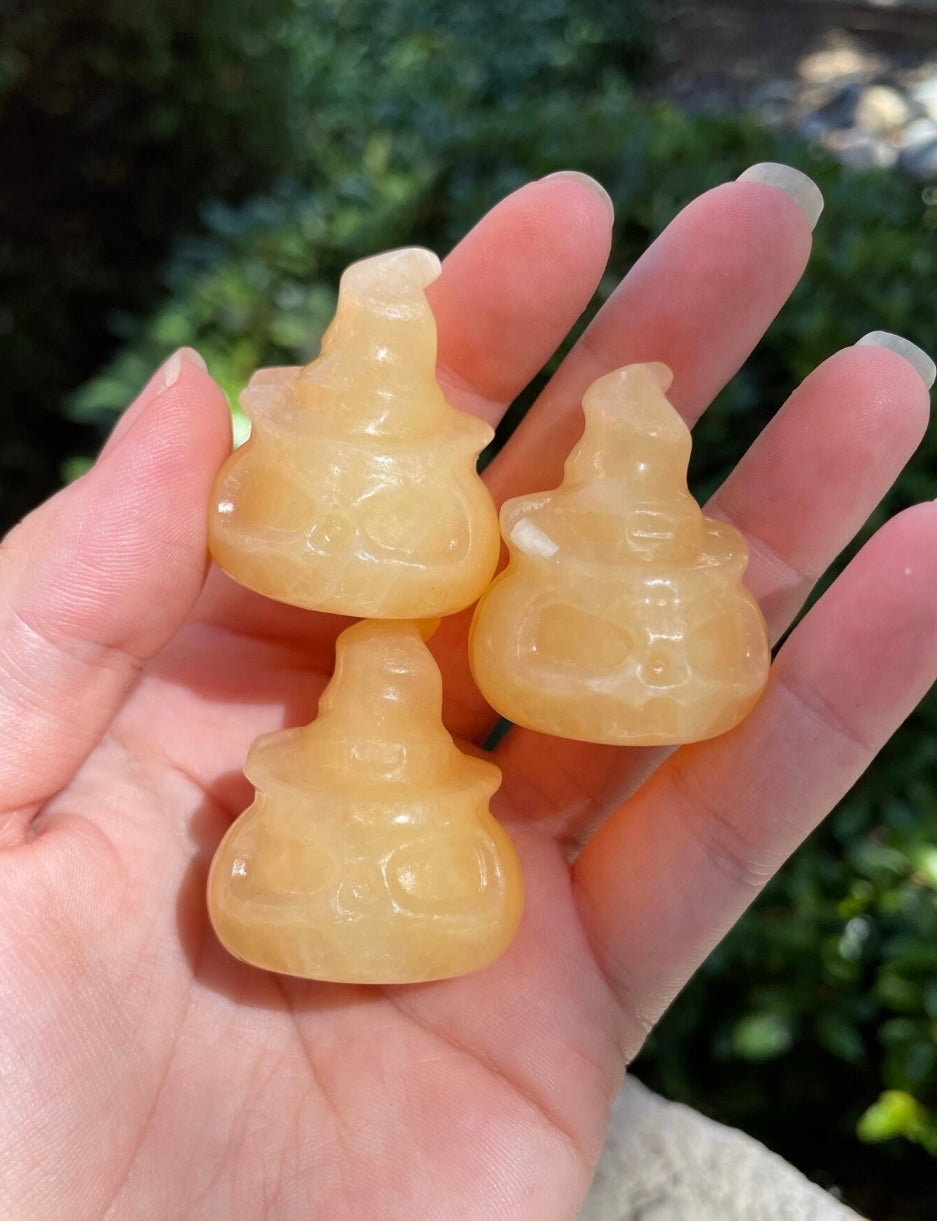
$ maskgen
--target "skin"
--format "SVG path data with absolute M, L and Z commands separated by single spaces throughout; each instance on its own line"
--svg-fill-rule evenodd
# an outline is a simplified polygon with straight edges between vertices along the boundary
M 11 1221 L 101 1218 L 300 1218 L 567 1219 L 576 1215 L 603 1143 L 609 1107 L 646 1032 L 768 878 L 854 781 L 937 677 L 937 504 L 917 505 L 885 525 L 786 641 L 757 710 L 730 735 L 670 754 L 581 745 L 514 730 L 495 752 L 505 783 L 493 806 L 520 849 L 529 907 L 515 945 L 483 974 L 429 985 L 377 989 L 309 983 L 262 973 L 233 960 L 216 943 L 205 914 L 204 881 L 214 845 L 253 795 L 239 768 L 255 735 L 312 719 L 343 621 L 275 605 L 206 570 L 205 511 L 212 479 L 231 445 L 223 396 L 199 366 L 187 362 L 169 389 L 157 374 L 122 418 L 94 468 L 16 527 L 0 551 L 0 1214 Z M 690 204 L 622 283 L 488 474 L 496 498 L 551 485 L 580 426 L 579 396 L 593 378 L 633 359 L 662 359 L 675 370 L 673 401 L 691 422 L 744 360 L 801 275 L 811 242 L 806 218 L 783 192 L 757 183 L 728 183 Z M 708 508 L 745 533 L 753 554 L 747 578 L 776 637 L 785 629 L 819 575 L 866 518 L 914 450 L 928 421 L 928 393 L 910 364 L 885 349 L 857 347 L 832 355 L 783 406 Z M 546 359 L 588 301 L 606 264 L 611 219 L 600 195 L 562 176 L 530 184 L 497 205 L 449 256 L 431 295 L 439 326 L 439 378 L 454 405 L 494 421 Z M 445 621 L 432 644 L 445 673 L 448 727 L 472 750 L 493 720 L 467 675 L 464 614 Z

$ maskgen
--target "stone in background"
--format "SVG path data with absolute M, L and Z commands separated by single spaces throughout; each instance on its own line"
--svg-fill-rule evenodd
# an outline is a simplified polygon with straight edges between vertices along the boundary
M 692 113 L 749 112 L 771 127 L 796 130 L 854 169 L 895 167 L 922 181 L 937 180 L 937 2 L 890 0 L 889 5 L 792 0 L 767 8 L 751 0 L 715 0 L 707 4 L 665 1 L 660 5 L 662 46 L 667 67 L 655 92 Z

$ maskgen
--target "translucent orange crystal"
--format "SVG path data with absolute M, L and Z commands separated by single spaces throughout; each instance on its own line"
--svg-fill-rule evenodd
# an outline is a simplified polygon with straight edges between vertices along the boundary
M 424 290 L 440 273 L 439 259 L 428 251 L 414 248 L 389 252 L 351 265 L 342 276 L 337 313 L 322 342 L 321 356 L 307 367 L 258 370 L 241 398 L 253 425 L 252 437 L 224 464 L 214 487 L 209 526 L 210 549 L 218 564 L 242 584 L 278 600 L 313 609 L 372 618 L 433 618 L 470 606 L 491 579 L 500 553 L 496 510 L 476 471 L 477 456 L 494 434 L 485 422 L 451 408 L 435 380 L 436 328 Z
M 472 670 L 480 690 L 499 713 L 516 723 L 554 735 L 595 742 L 653 745 L 676 744 L 707 738 L 730 729 L 751 709 L 766 682 L 770 656 L 764 621 L 742 578 L 749 554 L 740 534 L 732 526 L 705 517 L 687 490 L 686 475 L 691 445 L 688 429 L 665 397 L 672 373 L 661 363 L 622 368 L 594 382 L 584 397 L 585 431 L 566 463 L 561 487 L 504 503 L 500 525 L 511 554 L 509 565 L 484 595 L 474 616 L 470 646 Z
M 221 942 L 237 957 L 268 970 L 315 979 L 361 983 L 407 983 L 460 975 L 486 966 L 507 948 L 517 929 L 523 905 L 522 875 L 512 843 L 487 807 L 502 778 L 496 765 L 460 753 L 441 723 L 441 677 L 416 623 L 372 622 L 358 623 L 339 636 L 335 675 L 321 697 L 319 716 L 308 726 L 265 735 L 253 744 L 244 771 L 257 789 L 256 800 L 230 827 L 215 855 L 208 882 L 209 915 Z

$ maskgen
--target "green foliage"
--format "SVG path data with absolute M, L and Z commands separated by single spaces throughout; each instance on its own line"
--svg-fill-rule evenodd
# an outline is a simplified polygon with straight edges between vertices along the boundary
M 54 487 L 56 468 L 80 443 L 94 440 L 60 414 L 61 398 L 99 366 L 116 342 L 107 325 L 114 310 L 138 312 L 148 309 L 155 290 L 153 278 L 175 236 L 196 223 L 201 200 L 217 192 L 235 198 L 268 183 L 288 159 L 289 135 L 277 95 L 289 61 L 286 51 L 261 44 L 270 19 L 288 8 L 291 0 L 206 0 L 194 5 L 175 0 L 160 5 L 132 4 L 122 0 L 38 0 L 31 4 L 5 6 L 0 51 L 0 161 L 5 179 L 0 197 L 0 281 L 5 285 L 0 316 L 0 364 L 3 368 L 5 400 L 15 408 L 16 429 L 0 438 L 0 527 Z
M 529 177 L 566 164 L 583 123 L 568 124 L 582 102 L 601 111 L 604 150 L 610 166 L 620 155 L 619 109 L 630 97 L 626 80 L 648 60 L 650 27 L 640 3 L 621 4 L 610 14 L 601 0 L 518 0 L 457 7 L 400 0 L 376 8 L 362 0 L 293 1 L 271 36 L 290 62 L 279 92 L 291 144 L 290 171 L 269 192 L 239 207 L 210 200 L 203 208 L 202 234 L 182 247 L 166 272 L 167 305 L 141 329 L 139 315 L 120 314 L 111 323 L 125 343 L 106 372 L 72 401 L 69 418 L 101 427 L 162 354 L 181 341 L 199 343 L 224 387 L 233 393 L 257 363 L 309 358 L 332 308 L 337 277 L 345 264 L 368 251 L 425 235 L 421 240 L 442 248 L 452 243 L 488 204 Z M 525 147 L 531 125 L 541 134 L 541 147 L 529 154 Z
M 937 1115 L 929 1111 L 908 1093 L 900 1090 L 886 1090 L 879 1097 L 861 1116 L 857 1126 L 857 1133 L 862 1141 L 869 1143 L 878 1143 L 900 1137 L 919 1143 L 932 1155 L 937 1156 Z
M 609 7 L 601 0 L 478 0 L 460 5 L 404 0 L 209 0 L 134 6 L 125 0 L 37 0 L 8 14 L 0 47 L 0 162 L 4 167 L 4 191 L 0 197 L 0 280 L 7 286 L 0 315 L 0 349 L 7 399 L 16 404 L 17 437 L 0 441 L 0 526 L 48 492 L 64 460 L 97 438 L 58 411 L 64 395 L 91 374 L 125 338 L 125 320 L 147 313 L 160 292 L 156 272 L 177 236 L 195 227 L 199 208 L 214 197 L 236 202 L 278 184 L 292 198 L 286 177 L 329 205 L 329 235 L 344 249 L 382 243 L 381 207 L 409 201 L 411 178 L 427 184 L 459 148 L 472 148 L 472 167 L 461 191 L 473 191 L 484 168 L 477 116 L 499 114 L 505 127 L 515 126 L 514 112 L 541 97 L 569 100 L 596 80 L 638 71 L 650 53 L 650 27 L 640 0 Z M 421 204 L 432 213 L 438 205 L 425 193 Z
M 905 1136 L 935 1154 L 933 1113 L 937 1099 L 937 880 L 933 871 L 937 838 L 937 774 L 935 770 L 934 701 L 931 697 L 822 829 L 792 858 L 742 923 L 726 938 L 653 1036 L 643 1063 L 647 1075 L 667 1091 L 750 1129 L 753 1125 L 767 1141 L 798 1156 L 827 1139 L 829 1131 L 855 1130 L 866 1142 Z M 914 1102 L 915 1124 L 893 1122 L 898 1094 Z M 758 1074 L 730 1072 L 733 1059 L 762 1061 Z
M 187 148 L 186 204 L 202 202 L 200 225 L 165 265 L 154 308 L 139 309 L 140 296 L 113 295 L 116 354 L 69 401 L 69 420 L 101 434 L 162 358 L 181 343 L 199 347 L 233 403 L 254 366 L 309 361 L 332 312 L 339 273 L 348 262 L 384 247 L 420 242 L 444 253 L 495 200 L 525 180 L 568 166 L 591 172 L 610 189 L 617 206 L 614 256 L 596 305 L 685 202 L 757 161 L 778 160 L 802 166 L 818 180 L 828 202 L 808 272 L 766 339 L 699 425 L 692 475 L 701 497 L 713 489 L 791 389 L 823 358 L 871 329 L 890 329 L 932 349 L 931 322 L 937 314 L 937 187 L 924 190 L 890 173 L 848 173 L 796 140 L 777 137 L 748 120 L 684 117 L 669 107 L 644 105 L 634 97 L 634 77 L 649 55 L 643 6 L 592 0 L 519 0 L 456 6 L 400 0 L 376 7 L 361 0 L 283 0 L 264 22 L 247 17 L 210 52 L 216 59 L 229 36 L 241 50 L 233 97 L 213 97 L 204 82 L 181 89 L 202 89 L 214 145 L 188 142 L 193 124 L 165 121 Z M 877 1158 L 908 1156 L 911 1144 L 935 1153 L 937 1099 L 937 705 L 931 696 L 823 828 L 796 854 L 743 922 L 720 945 L 653 1036 L 638 1071 L 669 1094 L 745 1127 L 815 1170 L 837 1132 L 874 1177 Z M 906 503 L 937 496 L 937 439 L 932 435 L 869 528 Z M 178 63 L 176 45 L 160 60 L 157 33 L 139 36 L 163 68 L 147 97 L 162 97 Z M 205 156 L 219 173 L 218 148 L 237 150 L 229 182 L 198 177 L 194 162 Z M 101 300 L 132 267 L 118 260 L 99 270 Z M 227 6 L 216 1 L 177 18 L 209 28 Z M 226 128 L 240 90 L 258 104 L 258 123 L 241 109 L 237 133 Z M 164 189 L 140 208 L 170 210 L 175 196 Z M 0 91 L 10 77 L 9 58 L 0 57 Z M 252 174 L 262 190 L 239 200 Z M 289 174 L 271 175 L 276 156 Z M 229 202 L 204 199 L 225 190 Z

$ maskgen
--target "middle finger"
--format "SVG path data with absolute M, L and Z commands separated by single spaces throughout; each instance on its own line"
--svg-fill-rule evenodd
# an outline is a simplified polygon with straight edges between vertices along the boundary
M 798 203 L 787 190 L 758 181 L 738 181 L 721 185 L 694 200 L 672 222 L 632 268 L 581 337 L 486 475 L 496 502 L 521 493 L 555 486 L 561 477 L 563 461 L 582 431 L 581 398 L 592 381 L 613 369 L 636 361 L 662 361 L 675 375 L 668 397 L 689 425 L 693 423 L 749 355 L 798 282 L 809 256 L 812 226 L 823 204 L 818 189 L 806 176 L 784 166 L 806 203 Z

